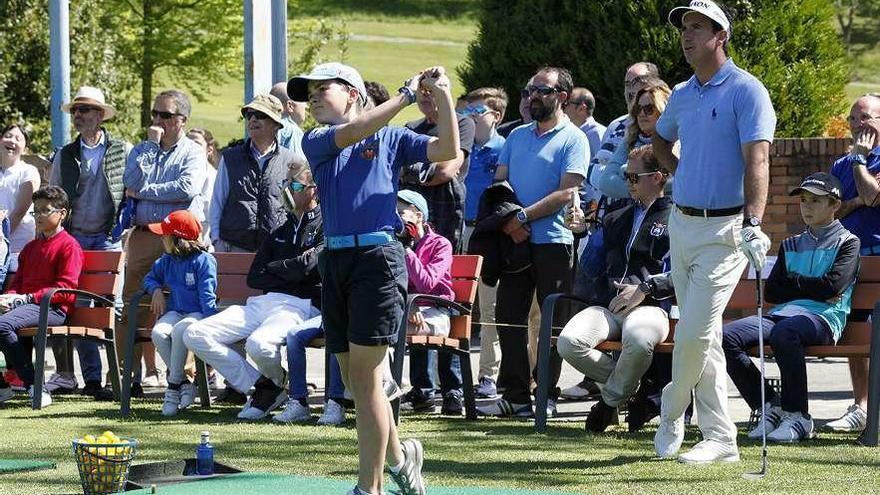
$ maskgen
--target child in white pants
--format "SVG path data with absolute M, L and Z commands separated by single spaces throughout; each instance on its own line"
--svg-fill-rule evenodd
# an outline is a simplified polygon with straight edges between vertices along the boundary
M 199 222 L 189 211 L 179 210 L 170 214 L 163 222 L 149 225 L 151 231 L 161 236 L 166 253 L 155 262 L 143 282 L 144 292 L 152 295 L 151 310 L 159 318 L 152 331 L 152 341 L 168 369 L 167 388 L 162 410 L 163 416 L 173 416 L 194 402 L 195 389 L 184 373 L 188 350 L 182 338 L 183 332 L 193 323 L 216 312 L 216 297 L 217 277 L 216 262 L 200 241 L 201 227 Z M 163 288 L 169 289 L 171 294 L 167 304 Z

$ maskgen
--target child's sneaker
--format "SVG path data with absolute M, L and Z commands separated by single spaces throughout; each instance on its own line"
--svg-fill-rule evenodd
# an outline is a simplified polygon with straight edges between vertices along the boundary
M 157 369 L 153 369 L 146 373 L 141 381 L 142 387 L 167 387 L 167 383 L 163 376 Z
M 345 411 L 344 407 L 333 399 L 329 399 L 325 405 L 323 413 L 318 420 L 317 424 L 321 425 L 336 426 L 342 424 L 345 419 Z
M 799 412 L 787 412 L 783 411 L 783 417 L 779 426 L 767 435 L 767 440 L 777 442 L 790 443 L 794 443 L 813 438 L 816 436 L 814 425 L 812 418 Z
M 181 401 L 181 390 L 177 390 L 168 388 L 165 393 L 162 411 L 162 415 L 167 417 L 176 416 L 179 412 Z
M 392 469 L 389 469 L 390 476 L 400 489 L 400 495 L 426 495 L 426 487 L 421 473 L 423 464 L 424 453 L 421 443 L 415 439 L 408 439 L 401 442 L 401 446 L 404 456 L 404 460 L 400 470 L 396 472 Z
M 867 413 L 857 404 L 852 404 L 842 416 L 836 420 L 826 423 L 823 428 L 839 432 L 859 432 L 865 430 L 867 423 Z
M 757 426 L 748 433 L 747 438 L 754 440 L 761 439 L 765 430 L 769 434 L 779 427 L 783 416 L 783 412 L 779 406 L 771 406 L 768 402 L 765 406 L 766 410 L 766 414 L 764 416 L 760 416 L 757 422 Z
M 301 403 L 299 399 L 290 398 L 287 402 L 284 411 L 276 415 L 272 418 L 274 422 L 289 423 L 299 423 L 309 421 L 311 418 L 310 410 L 308 406 Z
M 503 398 L 491 404 L 477 408 L 478 414 L 485 416 L 510 417 L 532 417 L 534 414 L 530 403 L 519 404 L 510 402 Z
M 78 387 L 78 385 L 75 378 L 55 373 L 45 382 L 44 387 L 45 390 L 50 393 L 54 393 L 59 395 L 66 394 L 74 394 Z
M 43 387 L 41 398 L 41 407 L 45 408 L 52 404 L 52 398 L 50 393 Z M 29 396 L 32 401 L 34 396 L 34 391 L 33 386 L 30 386 L 28 390 Z
M 479 383 L 475 387 L 475 396 L 478 398 L 497 398 L 497 389 L 496 382 L 493 378 L 486 376 L 479 378 Z

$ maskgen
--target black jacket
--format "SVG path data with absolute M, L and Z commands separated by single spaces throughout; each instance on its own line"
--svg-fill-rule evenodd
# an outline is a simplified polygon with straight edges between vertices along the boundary
M 320 206 L 303 214 L 303 220 L 297 226 L 297 220 L 293 215 L 289 215 L 287 221 L 265 238 L 254 258 L 247 277 L 248 286 L 261 291 L 283 293 L 311 300 L 316 308 L 320 308 L 321 279 L 317 267 L 318 256 L 325 244 Z
M 474 230 L 469 241 L 468 253 L 484 256 L 480 280 L 491 286 L 495 286 L 502 273 L 516 273 L 531 267 L 531 256 L 529 242 L 516 243 L 501 230 L 507 220 L 522 208 L 514 192 L 507 181 L 492 184 L 481 194 Z
M 631 246 L 629 242 L 631 237 L 636 206 L 634 202 L 606 214 L 603 220 L 606 268 L 605 277 L 598 282 L 597 292 L 598 304 L 606 306 L 618 292 L 612 282 L 625 279 L 630 283 L 640 283 L 650 276 L 658 275 L 664 273 L 664 264 L 669 254 L 668 218 L 673 206 L 671 199 L 667 197 L 661 197 L 653 202 L 646 213 Z M 671 283 L 667 288 L 668 277 L 662 277 L 655 281 L 656 288 L 650 297 L 646 298 L 642 305 L 659 305 L 658 300 L 670 296 Z M 662 280 L 662 284 L 656 285 Z

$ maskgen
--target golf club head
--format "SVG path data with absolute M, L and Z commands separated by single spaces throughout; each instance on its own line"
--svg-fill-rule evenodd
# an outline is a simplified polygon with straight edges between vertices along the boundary
M 762 470 L 763 471 L 755 472 L 742 473 L 742 478 L 748 480 L 760 480 L 764 478 L 766 474 L 766 472 Z

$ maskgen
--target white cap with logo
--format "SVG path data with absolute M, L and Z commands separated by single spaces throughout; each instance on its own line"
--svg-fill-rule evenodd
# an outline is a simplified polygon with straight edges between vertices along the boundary
M 726 31 L 730 34 L 730 21 L 722 9 L 714 2 L 710 0 L 692 0 L 688 6 L 681 6 L 673 8 L 669 13 L 668 20 L 672 25 L 678 28 L 682 28 L 682 21 L 685 15 L 692 12 L 696 12 L 704 15 L 717 23 Z

